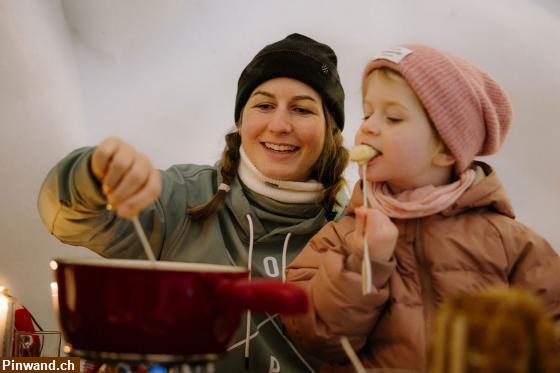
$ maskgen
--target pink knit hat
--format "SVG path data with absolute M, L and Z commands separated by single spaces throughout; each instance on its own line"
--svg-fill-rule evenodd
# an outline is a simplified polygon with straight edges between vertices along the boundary
M 512 115 L 511 105 L 503 88 L 488 74 L 465 60 L 445 52 L 423 45 L 408 44 L 384 51 L 366 65 L 361 84 L 373 70 L 386 67 L 399 73 L 407 82 L 421 101 L 434 124 L 440 136 L 456 160 L 456 169 L 462 173 L 471 163 L 476 155 L 487 155 L 496 153 L 503 142 L 511 125 Z

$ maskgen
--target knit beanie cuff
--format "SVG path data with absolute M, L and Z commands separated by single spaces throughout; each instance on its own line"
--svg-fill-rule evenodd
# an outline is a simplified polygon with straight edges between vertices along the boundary
M 255 88 L 268 80 L 281 77 L 293 78 L 310 86 L 320 95 L 326 106 L 333 116 L 338 127 L 342 130 L 344 125 L 344 92 L 340 82 L 336 66 L 337 62 L 336 56 L 330 47 L 300 34 L 293 34 L 280 41 L 267 46 L 258 53 L 243 71 L 239 79 L 235 108 L 235 122 L 239 120 L 243 108 Z

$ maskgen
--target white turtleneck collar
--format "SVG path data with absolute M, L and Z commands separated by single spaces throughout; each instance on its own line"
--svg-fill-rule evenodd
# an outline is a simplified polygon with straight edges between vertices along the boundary
M 305 182 L 286 181 L 269 178 L 262 174 L 252 163 L 244 151 L 242 146 L 240 146 L 240 157 L 241 159 L 238 170 L 238 175 L 242 182 L 249 188 L 255 192 L 280 202 L 289 203 L 299 203 L 299 204 L 319 202 L 323 197 L 324 188 L 322 184 L 315 180 L 309 180 Z

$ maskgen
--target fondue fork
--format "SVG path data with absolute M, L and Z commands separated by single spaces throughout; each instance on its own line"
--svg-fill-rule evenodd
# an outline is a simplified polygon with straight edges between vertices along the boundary
M 147 257 L 151 262 L 155 263 L 156 259 L 151 248 L 144 231 L 139 221 L 138 216 L 134 216 L 136 217 L 132 218 L 132 222 L 136 231 L 136 232 L 140 239 L 142 246 Z
M 362 182 L 363 204 L 364 208 L 367 208 L 367 195 L 366 178 L 367 162 L 378 154 L 376 150 L 369 146 L 365 145 L 355 145 L 350 152 L 350 159 L 358 163 L 358 164 L 362 169 Z M 372 281 L 371 264 L 366 234 L 364 232 L 363 241 L 363 249 L 362 272 L 362 292 L 364 295 L 372 292 Z

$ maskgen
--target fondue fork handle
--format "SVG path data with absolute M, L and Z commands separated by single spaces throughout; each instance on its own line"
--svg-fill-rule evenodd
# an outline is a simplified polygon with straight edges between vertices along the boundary
M 157 260 L 156 259 L 151 248 L 144 231 L 139 221 L 138 216 L 135 216 L 132 220 L 133 225 L 140 240 L 145 253 L 147 257 L 150 261 L 154 262 Z
M 364 232 L 363 243 L 362 275 L 362 291 L 363 295 L 370 294 L 372 291 L 372 273 L 371 262 L 369 252 L 367 236 L 366 232 Z M 363 204 L 364 208 L 367 208 L 368 204 L 367 195 L 367 187 L 366 180 L 367 164 L 365 161 L 362 165 L 362 174 L 363 172 L 362 182 Z

